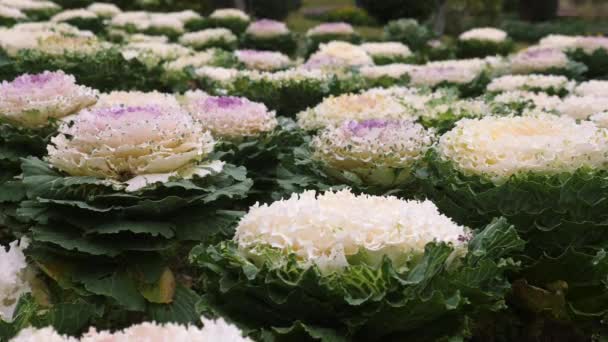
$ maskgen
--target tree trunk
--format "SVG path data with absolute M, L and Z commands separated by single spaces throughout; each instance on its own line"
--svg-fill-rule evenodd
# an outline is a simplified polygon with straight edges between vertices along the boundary
M 446 20 L 446 16 L 448 4 L 448 0 L 435 0 L 437 10 L 435 15 L 433 28 L 435 32 L 439 35 L 443 34 L 445 30 Z

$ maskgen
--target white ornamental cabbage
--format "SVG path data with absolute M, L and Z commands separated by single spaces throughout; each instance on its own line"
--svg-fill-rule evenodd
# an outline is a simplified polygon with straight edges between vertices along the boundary
M 291 66 L 292 62 L 288 56 L 280 52 L 251 50 L 236 50 L 235 55 L 240 63 L 244 64 L 246 68 L 251 69 L 265 71 L 269 71 L 285 69 Z
M 30 292 L 30 287 L 27 278 L 27 262 L 23 250 L 27 247 L 28 241 L 24 239 L 20 241 L 12 241 L 7 249 L 0 245 L 0 319 L 8 322 L 12 321 L 15 308 L 20 297 L 24 294 Z
M 560 114 L 569 116 L 576 119 L 586 119 L 590 116 L 608 110 L 608 98 L 597 97 L 593 96 L 570 96 L 565 98 L 562 102 L 556 109 Z
M 316 69 L 311 70 L 302 68 L 289 68 L 289 69 L 271 72 L 252 70 L 241 71 L 241 75 L 245 75 L 252 80 L 263 80 L 271 82 L 277 85 L 294 82 L 317 81 L 328 81 L 335 76 L 331 73 Z
M 326 98 L 319 104 L 315 107 L 306 110 L 297 114 L 298 121 L 298 125 L 305 130 L 313 130 L 330 126 L 337 125 L 347 120 L 390 119 L 409 119 L 415 116 L 413 112 L 401 101 L 394 96 L 390 94 L 371 92 L 367 92 L 359 94 L 344 94 L 336 97 L 332 96 Z
M 510 91 L 504 92 L 496 96 L 493 100 L 494 103 L 503 104 L 507 104 L 528 103 L 532 105 L 532 108 L 545 111 L 557 111 L 557 109 L 562 103 L 562 99 L 554 95 L 549 95 L 543 92 L 538 93 L 517 90 L 515 91 Z
M 513 73 L 526 74 L 538 72 L 548 71 L 552 69 L 563 69 L 567 68 L 569 61 L 568 57 L 563 51 L 553 48 L 535 47 L 531 47 L 514 55 L 510 60 L 511 66 L 511 70 Z
M 31 328 L 27 328 L 21 331 L 11 342 L 108 342 L 200 342 L 214 341 L 239 342 L 252 342 L 252 340 L 243 336 L 243 334 L 236 326 L 229 324 L 222 319 L 211 320 L 201 317 L 201 320 L 204 326 L 201 328 L 191 325 L 186 326 L 172 323 L 162 324 L 158 324 L 154 322 L 146 322 L 134 325 L 115 332 L 105 331 L 98 331 L 93 327 L 79 339 L 77 338 L 59 335 L 53 328 L 49 327 L 39 329 Z
M 532 89 L 537 90 L 550 90 L 548 89 L 558 90 L 563 89 L 570 92 L 573 88 L 575 83 L 564 76 L 548 75 L 540 75 L 532 74 L 530 75 L 506 75 L 494 79 L 487 85 L 487 91 L 494 92 L 501 92 Z
M 573 92 L 577 95 L 584 96 L 607 97 L 608 99 L 608 81 L 600 80 L 591 80 L 582 83 L 577 86 Z
M 372 57 L 361 47 L 347 42 L 339 41 L 332 41 L 332 42 L 321 44 L 318 51 L 312 54 L 304 66 L 311 69 L 320 68 L 356 67 L 370 65 L 374 64 Z
M 351 35 L 355 34 L 353 26 L 347 23 L 341 22 L 337 22 L 333 23 L 323 23 L 316 26 L 308 30 L 306 34 L 308 36 L 336 35 Z
M 361 44 L 361 48 L 363 48 L 366 52 L 372 56 L 393 57 L 408 57 L 412 55 L 412 53 L 408 46 L 402 43 L 398 42 L 378 42 L 374 43 L 367 43 Z
M 418 114 L 421 118 L 428 119 L 439 119 L 443 114 L 450 113 L 450 116 L 461 117 L 480 117 L 491 113 L 491 106 L 484 101 L 477 99 L 467 99 L 457 100 L 447 99 L 444 101 L 440 101 L 436 102 L 428 100 L 421 109 L 420 108 Z M 441 96 L 438 94 L 434 96 Z
M 110 22 L 110 26 L 123 28 L 132 27 L 140 31 L 146 30 L 150 27 L 149 20 L 149 13 L 142 11 L 130 11 L 126 12 L 118 13 L 114 15 Z
M 604 111 L 606 112 L 597 113 L 593 115 L 588 119 L 593 122 L 598 126 L 602 128 L 608 128 L 608 111 Z
M 436 103 L 448 96 L 447 93 L 439 90 L 435 91 L 426 91 L 410 87 L 398 87 L 380 88 L 373 88 L 363 93 L 378 96 L 389 96 L 394 98 L 403 106 L 409 110 L 407 118 L 418 118 L 419 114 L 425 112 L 429 107 L 429 103 Z
M 266 19 L 262 19 L 254 22 L 249 25 L 246 30 L 246 34 L 252 35 L 252 36 L 260 38 L 270 38 L 280 36 L 288 35 L 290 32 L 286 24 L 282 22 L 273 20 Z
M 545 37 L 540 40 L 538 46 L 545 48 L 549 48 L 562 50 L 566 49 L 575 48 L 576 44 L 579 37 L 577 36 L 571 36 L 552 34 Z
M 159 30 L 168 30 L 174 33 L 180 33 L 184 32 L 185 28 L 184 27 L 184 23 L 178 18 L 165 13 L 151 13 L 148 20 L 149 24 L 149 28 Z
M 95 2 L 90 4 L 86 9 L 97 14 L 99 16 L 105 18 L 110 18 L 122 12 L 120 8 L 114 4 L 110 3 L 100 2 Z
M 75 78 L 60 71 L 51 72 L 47 71 L 39 74 L 24 74 L 9 82 L 4 80 L 0 85 L 0 120 L 9 122 L 15 125 L 31 128 L 38 128 L 50 124 L 49 120 L 62 118 L 96 103 L 98 92 L 93 89 L 76 84 Z
M 129 327 L 123 330 L 114 332 L 104 331 L 98 332 L 93 328 L 79 340 L 82 342 L 106 342 L 110 341 L 115 342 L 165 342 L 169 341 L 176 342 L 203 342 L 212 341 L 243 342 L 253 342 L 248 338 L 243 337 L 242 332 L 235 326 L 227 323 L 222 319 L 213 320 L 202 318 L 203 328 L 199 328 L 195 326 L 191 325 L 186 326 L 172 323 L 163 324 L 159 324 L 152 322 L 146 322 Z
M 35 49 L 45 54 L 56 56 L 61 56 L 67 54 L 86 56 L 91 56 L 104 50 L 108 49 L 113 45 L 109 43 L 101 41 L 94 36 L 79 36 L 57 35 L 54 35 L 39 39 L 38 43 Z
M 154 105 L 178 107 L 179 103 L 174 95 L 154 91 L 150 92 L 132 91 L 111 91 L 113 92 L 101 94 L 97 103 L 96 102 L 96 107 L 132 106 L 139 106 Z
M 458 84 L 465 84 L 473 81 L 485 71 L 489 72 L 493 72 L 502 68 L 504 63 L 503 59 L 492 57 L 488 57 L 483 59 L 476 58 L 472 59 L 452 60 L 430 62 L 424 65 L 412 68 L 410 72 L 411 82 L 413 85 L 433 87 L 444 82 Z
M 204 66 L 195 70 L 196 75 L 201 78 L 206 78 L 216 82 L 223 83 L 228 83 L 236 78 L 239 74 L 239 70 L 232 68 L 216 67 L 208 66 Z
M 285 253 L 293 253 L 305 264 L 313 263 L 324 269 L 340 269 L 348 265 L 348 258 L 356 255 L 360 252 L 366 252 L 368 258 L 379 261 L 386 255 L 395 262 L 402 263 L 413 255 L 423 254 L 425 245 L 431 242 L 443 242 L 463 247 L 471 233 L 466 227 L 460 226 L 444 215 L 440 214 L 436 206 L 430 201 L 408 201 L 389 196 L 356 195 L 347 190 L 337 192 L 327 192 L 317 195 L 312 191 L 292 195 L 289 199 L 251 207 L 249 211 L 241 220 L 236 230 L 235 239 L 240 249 L 254 260 L 258 254 L 263 254 L 265 248 L 273 248 Z
M 147 41 L 143 42 L 136 42 L 130 43 L 124 46 L 121 51 L 122 55 L 126 60 L 137 59 L 150 66 L 154 66 L 163 61 L 171 61 L 181 57 L 190 55 L 194 52 L 192 50 L 181 45 L 173 43 L 167 43 L 152 41 Z
M 557 174 L 565 172 L 573 172 L 580 168 L 606 169 L 608 165 L 608 131 L 602 129 L 592 122 L 584 121 L 577 123 L 573 118 L 544 114 L 517 117 L 486 117 L 478 119 L 463 119 L 457 122 L 456 127 L 442 136 L 438 144 L 438 150 L 442 159 L 451 161 L 462 173 L 484 176 L 499 184 L 516 174 L 530 172 L 541 174 Z
M 128 43 L 137 43 L 148 42 L 163 43 L 167 43 L 169 42 L 169 38 L 167 36 L 163 35 L 149 35 L 141 33 L 137 33 L 133 34 L 124 36 L 125 41 Z
M 23 23 L 15 25 L 10 28 L 0 28 L 0 47 L 10 56 L 16 56 L 19 51 L 27 49 L 34 49 L 38 47 L 40 41 L 53 36 L 60 36 L 67 35 L 71 37 L 93 37 L 92 32 L 79 30 L 75 27 L 65 23 L 37 22 L 32 23 Z
M 164 65 L 164 69 L 170 71 L 179 71 L 183 70 L 188 67 L 199 68 L 212 63 L 215 60 L 217 51 L 214 49 L 208 49 L 192 54 L 194 55 L 189 55 L 180 57 L 172 61 L 166 62 Z
M 51 165 L 73 176 L 92 176 L 122 182 L 128 185 L 127 191 L 138 189 L 150 183 L 165 182 L 172 178 L 190 178 L 195 174 L 202 175 L 202 161 L 213 151 L 214 141 L 210 133 L 205 131 L 187 112 L 179 107 L 152 105 L 145 106 L 123 106 L 95 108 L 80 112 L 73 120 L 60 126 L 58 135 L 51 139 L 51 143 L 48 147 L 48 160 Z
M 74 9 L 72 10 L 65 10 L 56 14 L 49 20 L 52 22 L 62 22 L 71 20 L 76 19 L 97 19 L 98 17 L 96 13 L 89 10 L 83 9 Z
M 474 28 L 460 34 L 459 40 L 464 41 L 472 40 L 483 41 L 487 41 L 497 43 L 504 42 L 507 38 L 507 33 L 504 31 L 499 29 L 488 27 L 484 27 L 482 28 Z
M 179 38 L 179 42 L 184 45 L 194 47 L 200 47 L 207 46 L 214 43 L 222 43 L 229 44 L 233 43 L 237 41 L 237 37 L 229 30 L 225 28 L 212 28 L 199 31 L 186 33 Z
M 205 128 L 210 130 L 215 137 L 234 140 L 255 136 L 274 130 L 278 124 L 274 111 L 269 111 L 267 107 L 262 103 L 257 103 L 241 97 L 223 96 L 210 96 L 199 91 L 190 91 L 185 94 L 185 102 L 184 106 L 196 119 L 200 121 Z
M 311 140 L 311 147 L 313 151 L 312 158 L 321 162 L 333 169 L 358 173 L 358 169 L 364 172 L 369 169 L 388 168 L 408 169 L 416 162 L 422 158 L 433 142 L 433 134 L 420 125 L 411 121 L 405 121 L 372 119 L 361 121 L 348 120 L 336 127 L 329 127 L 322 131 Z
M 183 10 L 183 11 L 164 13 L 163 14 L 170 17 L 178 20 L 185 24 L 192 21 L 202 19 L 202 16 L 198 13 L 192 10 Z
M 362 76 L 367 79 L 374 80 L 386 77 L 393 79 L 399 79 L 409 74 L 415 67 L 414 65 L 397 63 L 393 63 L 395 64 L 391 64 L 376 66 L 365 66 L 360 68 L 359 71 Z
M 33 11 L 33 12 L 37 11 L 58 10 L 62 7 L 51 1 L 41 0 L 0 0 L 0 4 L 4 5 L 8 7 L 15 8 L 25 12 Z
M 238 9 L 232 8 L 225 8 L 223 9 L 217 9 L 213 12 L 211 14 L 209 17 L 215 19 L 238 19 L 244 21 L 249 21 L 250 17 L 244 12 Z
M 27 18 L 26 14 L 24 13 L 20 10 L 16 8 L 10 7 L 0 4 L 0 18 L 3 18 L 17 20 L 22 20 Z
M 57 332 L 51 327 L 47 327 L 39 329 L 31 327 L 27 327 L 29 328 L 22 329 L 15 337 L 10 340 L 10 342 L 71 342 L 78 342 L 77 338 L 62 335 Z

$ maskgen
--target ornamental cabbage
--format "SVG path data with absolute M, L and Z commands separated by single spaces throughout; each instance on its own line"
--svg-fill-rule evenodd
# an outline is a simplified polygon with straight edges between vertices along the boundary
M 433 142 L 433 132 L 428 132 L 419 124 L 408 121 L 399 121 L 376 119 L 357 121 L 352 120 L 346 121 L 339 126 L 326 128 L 311 140 L 312 158 L 322 163 L 329 174 L 340 174 L 340 172 L 351 172 L 356 175 L 367 185 L 395 186 L 410 180 L 413 167 L 424 155 Z
M 346 94 L 334 97 L 334 96 L 327 97 L 319 104 L 315 107 L 304 111 L 297 114 L 298 120 L 298 125 L 305 130 L 315 130 L 321 128 L 339 124 L 346 120 L 387 119 L 406 119 L 411 118 L 415 115 L 405 104 L 393 95 L 370 91 L 360 94 Z
M 237 140 L 247 137 L 258 136 L 263 133 L 269 132 L 275 129 L 278 123 L 274 111 L 269 111 L 265 105 L 261 103 L 257 103 L 241 97 L 221 96 L 216 97 L 207 95 L 199 91 L 194 92 L 190 91 L 185 94 L 185 109 L 189 111 L 195 119 L 199 120 L 206 129 L 210 130 L 214 137 L 231 140 Z
M 544 174 L 556 174 L 574 171 L 581 168 L 604 169 L 608 168 L 608 132 L 587 121 L 578 123 L 570 118 L 545 114 L 544 115 L 517 117 L 485 117 L 477 119 L 463 119 L 456 123 L 456 127 L 442 136 L 437 147 L 440 157 L 450 161 L 465 174 L 473 174 L 486 177 L 499 184 L 508 180 L 512 175 L 529 172 Z
M 113 332 L 107 331 L 98 331 L 93 327 L 79 339 L 59 334 L 50 327 L 39 329 L 31 328 L 27 328 L 21 331 L 11 342 L 37 342 L 41 341 L 50 342 L 106 342 L 110 341 L 115 342 L 164 342 L 168 341 L 183 342 L 200 342 L 215 341 L 238 342 L 253 342 L 249 338 L 243 337 L 242 333 L 236 326 L 229 324 L 222 319 L 213 320 L 200 317 L 204 327 L 201 328 L 191 325 L 186 326 L 172 323 L 162 324 L 158 324 L 154 322 L 146 322 L 130 326 L 122 330 Z
M 214 140 L 187 112 L 177 107 L 153 105 L 144 106 L 124 106 L 95 108 L 83 111 L 71 122 L 63 124 L 59 129 L 59 135 L 53 138 L 48 148 L 48 160 L 53 166 L 74 176 L 90 176 L 125 181 L 144 175 L 161 177 L 177 174 L 191 173 L 194 167 L 213 150 Z
M 201 245 L 194 248 L 190 257 L 203 271 L 202 279 L 207 300 L 199 306 L 212 312 L 220 312 L 242 323 L 289 340 L 305 336 L 326 336 L 335 340 L 379 341 L 389 337 L 395 340 L 412 340 L 423 335 L 425 341 L 462 334 L 465 322 L 500 309 L 509 286 L 504 274 L 505 270 L 517 268 L 508 256 L 521 249 L 523 243 L 504 220 L 497 220 L 477 234 L 440 213 L 430 201 L 407 201 L 392 197 L 356 195 L 347 190 L 317 194 L 311 191 L 269 204 L 253 206 L 237 226 L 234 241 L 226 241 L 210 246 Z
M 60 71 L 52 72 L 46 71 L 39 74 L 24 74 L 9 82 L 4 80 L 0 85 L 0 120 L 5 121 L 17 126 L 32 128 L 39 128 L 49 125 L 50 120 L 63 118 L 97 102 L 97 91 L 87 87 L 76 84 L 75 76 L 67 75 Z

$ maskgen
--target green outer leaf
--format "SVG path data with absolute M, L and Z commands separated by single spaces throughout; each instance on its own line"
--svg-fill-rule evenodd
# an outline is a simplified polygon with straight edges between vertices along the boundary
M 83 283 L 85 288 L 92 293 L 113 298 L 119 304 L 128 310 L 137 311 L 144 311 L 146 303 L 144 297 L 140 294 L 133 279 L 124 271 L 119 270 L 109 273 L 101 271 L 97 272 L 79 273 L 74 275 L 74 280 Z
M 174 237 L 176 228 L 175 224 L 171 223 L 151 221 L 120 221 L 118 222 L 109 222 L 96 225 L 87 230 L 86 234 L 115 234 L 126 231 L 137 234 L 141 233 L 145 234 L 149 234 L 153 236 L 161 236 L 168 239 Z
M 428 193 L 441 210 L 461 223 L 469 225 L 488 220 L 493 216 L 504 215 L 514 224 L 519 234 L 528 242 L 523 254 L 519 257 L 524 263 L 523 269 L 514 275 L 514 279 L 520 279 L 527 284 L 513 299 L 515 305 L 533 314 L 546 311 L 560 320 L 587 321 L 579 327 L 590 331 L 608 311 L 607 285 L 608 281 L 608 258 L 606 252 L 608 245 L 608 179 L 607 172 L 581 169 L 571 174 L 546 175 L 524 174 L 513 176 L 505 184 L 497 185 L 482 177 L 464 175 L 449 162 L 441 160 L 435 151 L 428 154 L 429 168 L 418 174 L 427 185 Z M 486 255 L 500 253 L 501 247 L 493 251 L 488 251 Z M 478 259 L 483 260 L 485 252 Z
M 200 316 L 195 309 L 196 304 L 200 300 L 200 296 L 195 292 L 178 284 L 172 304 L 154 304 L 152 303 L 148 305 L 147 312 L 150 316 L 150 319 L 159 323 L 173 322 L 183 324 L 194 324 L 199 322 Z
M 475 316 L 502 309 L 509 286 L 504 273 L 517 269 L 517 264 L 505 258 L 521 251 L 523 244 L 512 227 L 503 219 L 492 223 L 473 241 L 464 259 L 452 261 L 453 247 L 441 244 L 429 244 L 421 257 L 412 258 L 406 265 L 398 268 L 386 257 L 379 265 L 366 264 L 363 258 L 339 272 L 322 273 L 316 266 L 302 266 L 294 255 L 285 255 L 269 247 L 261 256 L 261 261 L 254 263 L 243 256 L 234 243 L 229 241 L 213 246 L 196 246 L 191 253 L 191 260 L 203 270 L 203 286 L 206 291 L 206 304 L 200 308 L 213 312 L 219 312 L 247 326 L 268 329 L 275 327 L 287 329 L 296 322 L 336 331 L 348 331 L 348 336 L 370 341 L 386 337 L 405 338 L 430 333 L 423 330 L 431 323 L 434 327 L 432 333 L 435 337 L 458 333 L 466 317 Z M 489 254 L 499 250 L 502 258 Z
M 39 225 L 31 228 L 34 241 L 50 243 L 60 246 L 65 249 L 70 250 L 75 250 L 94 255 L 106 255 L 112 257 L 116 256 L 120 253 L 120 249 L 110 243 L 101 244 L 88 239 L 75 231 L 56 230 L 52 227 Z

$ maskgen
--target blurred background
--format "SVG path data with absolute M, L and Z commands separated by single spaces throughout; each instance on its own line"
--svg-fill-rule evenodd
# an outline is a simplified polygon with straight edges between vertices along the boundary
M 203 14 L 207 14 L 217 8 L 230 7 L 237 7 L 258 17 L 285 20 L 294 31 L 303 32 L 321 22 L 332 21 L 343 21 L 353 24 L 364 38 L 373 39 L 381 37 L 383 25 L 390 20 L 407 17 L 415 19 L 440 35 L 447 34 L 456 34 L 473 27 L 484 26 L 499 27 L 507 31 L 512 38 L 518 41 L 535 41 L 548 34 L 573 34 L 604 35 L 608 34 L 608 0 L 404 0 L 215 0 L 118 0 L 113 2 L 125 10 L 144 9 L 154 11 L 175 11 L 183 9 L 193 9 Z M 81 7 L 90 0 L 61 0 L 55 1 L 66 7 Z

